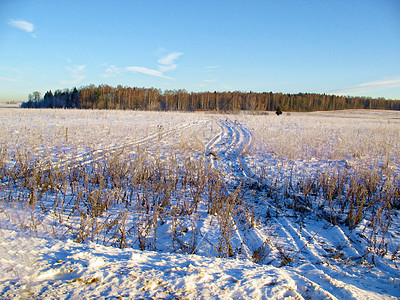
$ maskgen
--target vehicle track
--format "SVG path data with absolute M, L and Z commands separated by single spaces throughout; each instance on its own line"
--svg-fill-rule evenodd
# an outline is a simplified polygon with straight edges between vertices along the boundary
M 290 266 L 287 270 L 293 272 L 293 277 L 298 284 L 298 292 L 305 298 L 336 299 L 349 298 L 362 294 L 365 287 L 360 276 L 360 269 L 354 268 L 365 253 L 364 249 L 354 234 L 338 225 L 334 226 L 325 220 L 314 210 L 308 211 L 308 220 L 299 220 L 302 216 L 294 218 L 295 213 L 289 208 L 285 208 L 285 213 L 267 197 L 255 191 L 254 197 L 257 201 L 256 209 L 262 212 L 265 207 L 269 207 L 273 210 L 281 212 L 269 223 L 273 224 L 275 237 L 268 236 L 263 227 L 241 226 L 239 219 L 235 217 L 236 233 L 241 244 L 242 252 L 247 259 L 256 260 L 255 254 L 265 255 L 266 259 L 261 259 L 260 263 L 272 263 L 277 266 L 284 266 L 282 258 L 278 253 L 286 253 Z M 253 135 L 246 127 L 239 123 L 227 119 L 215 121 L 219 127 L 219 132 L 206 146 L 206 154 L 209 158 L 212 165 L 226 180 L 227 187 L 233 192 L 240 182 L 254 183 L 262 187 L 261 183 L 251 172 L 247 165 L 245 156 L 252 146 L 253 140 Z M 371 278 L 378 282 L 374 288 L 377 289 L 388 284 L 378 277 L 371 273 Z M 385 266 L 391 270 L 379 269 L 387 277 L 398 272 Z M 252 186 L 244 184 L 241 188 L 249 188 Z
M 137 147 L 149 145 L 153 142 L 158 142 L 175 134 L 199 124 L 207 122 L 206 120 L 202 121 L 196 121 L 198 120 L 188 123 L 183 123 L 168 129 L 164 129 L 161 125 L 157 130 L 142 138 L 136 139 L 126 139 L 121 145 L 115 146 L 107 146 L 103 148 L 96 149 L 83 153 L 77 155 L 71 154 L 64 158 L 55 162 L 48 162 L 42 163 L 37 166 L 40 170 L 45 171 L 54 168 L 62 169 L 77 165 L 88 165 L 103 159 L 119 151 L 127 151 L 126 154 L 135 154 L 137 150 Z M 0 186 L 6 187 L 10 182 L 2 182 Z
M 251 175 L 244 158 L 244 154 L 249 150 L 253 141 L 253 134 L 241 124 L 227 119 L 216 121 L 220 129 L 219 132 L 206 146 L 205 152 L 206 156 L 210 157 L 211 164 L 214 168 L 222 173 L 229 184 L 232 180 L 237 183 L 251 178 Z
M 216 121 L 220 129 L 218 134 L 206 145 L 206 154 L 210 158 L 212 167 L 218 170 L 226 181 L 227 188 L 233 192 L 240 183 L 246 189 L 246 185 L 250 183 L 254 180 L 248 167 L 245 158 L 246 153 L 249 151 L 253 142 L 253 134 L 245 127 L 237 121 L 233 122 L 227 119 Z M 270 251 L 270 247 L 268 244 L 268 237 L 262 233 L 262 231 L 255 227 L 246 228 L 249 226 L 241 224 L 243 220 L 235 219 L 237 235 L 237 240 L 240 240 L 242 252 L 247 259 L 252 259 L 253 254 L 258 251 L 262 255 L 266 252 Z M 245 223 L 252 223 L 248 219 Z
M 180 124 L 172 128 L 166 130 L 162 127 L 158 127 L 156 131 L 151 133 L 147 136 L 139 139 L 129 139 L 125 141 L 122 145 L 116 146 L 111 146 L 100 149 L 93 150 L 87 153 L 82 154 L 68 157 L 62 160 L 56 162 L 51 165 L 52 166 L 60 168 L 76 164 L 85 165 L 90 164 L 97 161 L 107 157 L 119 151 L 123 151 L 125 149 L 129 149 L 127 153 L 130 154 L 134 154 L 137 150 L 132 148 L 136 148 L 140 146 L 144 146 L 156 141 L 166 138 L 176 133 L 189 128 L 197 124 L 199 121 L 194 121 L 196 122 Z

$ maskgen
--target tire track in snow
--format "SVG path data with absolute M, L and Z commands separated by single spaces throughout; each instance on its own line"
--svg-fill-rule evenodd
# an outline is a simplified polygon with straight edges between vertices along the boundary
M 295 281 L 297 292 L 307 298 L 324 298 L 335 299 L 352 298 L 363 294 L 364 285 L 362 279 L 358 278 L 359 272 L 351 266 L 347 266 L 346 260 L 352 263 L 364 254 L 362 250 L 354 244 L 351 237 L 339 226 L 332 226 L 323 220 L 319 220 L 318 215 L 310 211 L 317 221 L 310 228 L 308 222 L 300 228 L 296 221 L 286 215 L 277 217 L 274 223 L 278 239 L 266 234 L 262 228 L 253 227 L 245 229 L 235 219 L 236 229 L 235 234 L 240 241 L 243 255 L 248 259 L 255 260 L 255 253 L 265 255 L 268 260 L 276 255 L 279 249 L 283 249 L 290 250 L 287 254 L 289 258 L 294 259 L 292 263 L 295 267 L 288 268 L 292 274 L 291 278 Z M 211 160 L 211 165 L 227 178 L 227 186 L 233 189 L 240 182 L 254 183 L 259 186 L 264 186 L 252 174 L 246 163 L 245 155 L 253 143 L 253 134 L 242 124 L 225 119 L 216 121 L 220 129 L 218 134 L 206 145 L 206 154 Z M 266 199 L 261 199 L 260 204 L 269 206 L 273 209 L 277 208 Z M 315 226 L 322 226 L 321 231 Z M 377 283 L 375 288 L 380 288 Z
M 175 133 L 194 126 L 197 122 L 189 123 L 180 124 L 170 129 L 164 131 L 161 127 L 156 131 L 145 137 L 139 139 L 129 140 L 121 145 L 119 146 L 110 146 L 103 149 L 99 149 L 93 150 L 88 153 L 81 154 L 76 156 L 65 159 L 52 164 L 51 166 L 55 166 L 60 168 L 68 166 L 70 164 L 77 164 L 86 165 L 95 162 L 111 155 L 116 152 L 135 147 L 143 146 L 155 141 L 160 140 L 169 136 Z M 127 154 L 134 154 L 137 150 L 130 150 Z M 94 155 L 97 155 L 97 157 L 93 158 Z
M 216 169 L 222 172 L 223 175 L 230 181 L 229 179 L 239 182 L 245 179 L 251 178 L 250 171 L 243 156 L 249 149 L 253 141 L 253 136 L 251 132 L 239 123 L 230 121 L 229 119 L 217 121 L 217 125 L 220 127 L 220 131 L 206 146 L 205 155 L 211 158 L 211 165 Z
M 253 140 L 253 136 L 251 132 L 240 123 L 227 120 L 219 120 L 217 123 L 220 128 L 219 132 L 206 146 L 206 155 L 211 159 L 211 165 L 217 170 L 221 172 L 222 176 L 227 179 L 227 188 L 233 191 L 239 183 L 251 183 L 252 179 L 251 174 L 244 157 L 251 147 Z M 268 236 L 264 235 L 258 228 L 254 227 L 243 230 L 239 220 L 233 220 L 236 228 L 235 239 L 240 241 L 240 246 L 245 257 L 252 260 L 253 254 L 257 252 L 259 255 L 263 255 L 270 250 L 268 243 Z M 246 223 L 251 222 L 248 219 Z
M 226 153 L 227 158 L 230 162 L 231 171 L 234 172 L 233 176 L 237 178 L 237 182 L 244 182 L 248 184 L 252 183 L 254 180 L 245 160 L 245 155 L 249 150 L 253 142 L 253 135 L 249 130 L 240 123 L 236 122 L 225 121 L 224 126 L 229 127 L 232 133 L 231 142 Z M 271 249 L 269 243 L 269 237 L 256 227 L 252 227 L 244 229 L 235 220 L 237 231 L 237 233 L 241 240 L 243 251 L 247 258 L 253 260 L 261 259 L 262 256 L 267 254 Z M 247 220 L 246 223 L 251 223 L 251 220 Z M 244 185 L 246 189 L 248 186 Z
M 390 297 L 385 294 L 385 289 L 391 290 L 390 282 L 383 278 L 389 278 L 398 272 L 393 269 L 389 270 L 379 269 L 379 275 L 372 273 L 365 273 L 366 269 L 360 268 L 365 252 L 358 244 L 356 236 L 338 225 L 334 226 L 319 216 L 313 209 L 309 211 L 310 215 L 300 215 L 301 223 L 298 218 L 292 215 L 293 211 L 289 208 L 281 215 L 277 215 L 274 219 L 276 237 L 270 247 L 273 252 L 283 251 L 290 260 L 288 268 L 284 267 L 292 272 L 292 277 L 298 285 L 297 291 L 306 298 L 321 298 L 338 299 L 351 298 L 358 299 L 362 294 L 371 299 L 385 299 Z M 264 198 L 261 203 L 277 210 L 273 203 Z M 373 298 L 367 290 L 377 290 L 382 291 Z
M 205 149 L 205 153 L 206 157 L 210 157 L 211 155 L 210 161 L 211 165 L 214 169 L 218 169 L 217 163 L 218 157 L 216 151 L 215 153 L 215 149 L 219 144 L 223 143 L 222 140 L 228 135 L 226 129 L 225 125 L 224 127 L 220 122 L 216 122 L 219 127 L 219 133 L 215 135 L 213 139 L 212 139 L 206 144 Z
M 286 231 L 289 237 L 286 241 L 286 243 L 291 240 L 296 249 L 295 255 L 292 258 L 300 259 L 301 268 L 293 268 L 293 272 L 297 277 L 300 282 L 299 286 L 304 286 L 300 278 L 306 279 L 320 290 L 325 291 L 328 295 L 334 299 L 357 298 L 361 295 L 371 296 L 364 292 L 365 288 L 363 281 L 359 276 L 361 275 L 360 270 L 353 269 L 350 265 L 357 265 L 356 260 L 358 260 L 360 254 L 349 241 L 347 236 L 339 226 L 333 226 L 324 221 L 320 221 L 323 230 L 313 233 L 304 227 L 300 232 L 293 221 L 291 223 L 287 217 L 279 217 L 277 221 L 281 228 Z M 377 295 L 376 299 L 383 298 L 382 295 Z M 379 278 L 374 278 L 373 283 Z M 376 289 L 381 284 L 376 284 Z
M 158 140 L 168 137 L 176 133 L 194 126 L 195 124 L 207 122 L 205 121 L 195 121 L 193 122 L 180 124 L 172 128 L 167 130 L 163 130 L 163 128 L 159 126 L 158 130 L 153 132 L 147 136 L 142 138 L 136 139 L 129 139 L 121 145 L 117 146 L 110 146 L 100 149 L 92 150 L 88 152 L 75 155 L 70 155 L 66 158 L 55 162 L 39 164 L 37 167 L 43 171 L 49 170 L 52 168 L 63 168 L 70 167 L 70 165 L 87 165 L 95 162 L 105 158 L 119 151 L 126 149 L 147 145 Z M 0 186 L 6 186 L 10 183 L 8 181 L 6 182 L 0 183 Z M 132 154 L 136 153 L 136 150 L 130 150 L 127 154 Z

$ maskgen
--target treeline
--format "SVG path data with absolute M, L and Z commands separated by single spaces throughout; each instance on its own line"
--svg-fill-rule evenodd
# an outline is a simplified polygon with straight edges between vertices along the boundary
M 28 95 L 28 101 L 21 104 L 21 108 L 82 108 L 80 101 L 80 92 L 75 88 L 71 91 L 67 89 L 63 91 L 57 89 L 54 94 L 50 91 L 46 92 L 43 98 L 41 98 L 41 94 L 36 91 Z
M 107 85 L 94 86 L 90 85 L 70 90 L 58 90 L 53 93 L 49 91 L 42 97 L 37 91 L 29 95 L 27 102 L 22 103 L 21 107 L 28 108 L 67 108 L 100 109 L 160 110 L 183 111 L 222 111 L 237 112 L 242 110 L 247 111 L 271 111 L 279 107 L 284 111 L 311 111 L 357 109 L 377 109 L 400 110 L 400 100 L 387 100 L 383 98 L 355 97 L 308 93 L 289 94 L 266 92 L 261 93 L 249 92 L 188 92 L 184 90 L 167 90 L 163 92 L 159 89 L 151 88 L 123 87 L 119 85 L 115 88 Z

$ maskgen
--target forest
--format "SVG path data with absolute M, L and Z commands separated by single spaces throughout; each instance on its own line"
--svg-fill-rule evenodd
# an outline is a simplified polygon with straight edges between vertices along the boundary
M 230 92 L 188 92 L 184 90 L 167 90 L 163 92 L 159 89 L 153 88 L 123 87 L 121 85 L 114 87 L 107 85 L 90 85 L 79 88 L 51 91 L 46 92 L 43 98 L 37 90 L 28 96 L 28 101 L 22 103 L 21 108 L 70 108 L 93 109 L 104 109 L 181 111 L 213 111 L 232 112 L 247 111 L 258 112 L 275 110 L 279 107 L 283 111 L 303 112 L 352 109 L 375 109 L 400 110 L 400 101 L 379 98 L 344 96 L 310 93 L 289 94 L 268 92 L 242 92 L 238 91 Z

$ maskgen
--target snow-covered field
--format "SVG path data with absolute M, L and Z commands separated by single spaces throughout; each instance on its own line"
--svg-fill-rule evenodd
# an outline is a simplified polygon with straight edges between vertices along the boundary
M 249 114 L 229 115 L 198 113 L 63 110 L 25 110 L 0 108 L 0 233 L 0 298 L 211 299 L 345 299 L 400 299 L 400 111 L 351 111 L 329 112 L 253 115 Z

